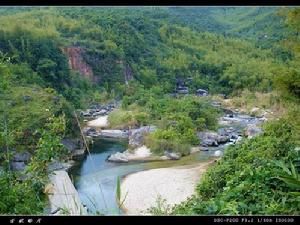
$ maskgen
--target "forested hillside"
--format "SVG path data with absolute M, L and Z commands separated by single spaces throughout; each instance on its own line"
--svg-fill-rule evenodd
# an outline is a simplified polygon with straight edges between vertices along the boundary
M 254 41 L 256 45 L 265 48 L 270 48 L 275 43 L 287 37 L 291 31 L 285 28 L 284 15 L 289 9 L 286 7 L 172 7 L 169 9 L 171 13 L 177 16 L 178 20 L 191 27 L 196 30 L 212 32 L 225 35 L 225 36 L 236 37 Z
M 56 89 L 63 92 L 63 88 L 56 85 L 69 85 L 71 79 L 66 71 L 67 61 L 58 57 L 64 57 L 60 49 L 64 47 L 72 47 L 76 46 L 82 48 L 82 56 L 88 65 L 90 65 L 99 85 L 117 93 L 121 93 L 126 77 L 147 86 L 161 84 L 166 92 L 174 90 L 175 78 L 185 78 L 192 77 L 194 86 L 206 88 L 213 92 L 223 92 L 228 94 L 242 90 L 245 86 L 259 90 L 265 91 L 276 67 L 289 58 L 290 54 L 280 47 L 267 50 L 262 50 L 256 47 L 254 43 L 234 38 L 234 29 L 242 30 L 250 32 L 250 28 L 261 32 L 261 29 L 245 23 L 251 21 L 254 13 L 266 18 L 265 13 L 275 13 L 273 9 L 264 10 L 250 9 L 252 13 L 243 16 L 246 10 L 230 9 L 218 9 L 211 13 L 212 8 L 206 9 L 201 8 L 192 10 L 196 14 L 200 16 L 207 11 L 209 22 L 213 21 L 210 17 L 221 18 L 224 13 L 229 15 L 241 13 L 239 22 L 233 20 L 234 16 L 222 21 L 224 23 L 228 20 L 231 24 L 231 28 L 225 29 L 232 37 L 227 38 L 219 34 L 218 23 L 213 24 L 211 30 L 201 24 L 203 32 L 194 31 L 188 27 L 184 27 L 180 21 L 174 24 L 173 11 L 185 18 L 185 13 L 172 8 L 114 8 L 110 9 L 96 8 L 40 8 L 2 17 L 1 22 L 1 49 L 11 57 L 14 62 L 26 63 L 35 72 L 42 74 L 42 70 L 53 73 L 52 77 L 45 77 L 46 82 Z M 70 99 L 78 99 L 80 90 L 73 88 L 64 95 Z M 285 34 L 285 28 L 278 27 L 279 34 Z M 253 65 L 259 65 L 260 71 L 255 70 Z M 49 59 L 50 54 L 57 54 L 54 58 Z M 54 65 L 58 65 L 53 72 Z M 255 37 L 256 34 L 247 36 Z
M 265 134 L 230 148 L 222 160 L 223 164 L 213 167 L 197 189 L 197 195 L 186 203 L 175 208 L 173 213 L 186 214 L 294 214 L 299 212 L 299 177 L 293 180 L 294 184 L 291 188 L 282 181 L 265 178 L 275 176 L 281 170 L 269 161 L 276 160 L 289 164 L 299 157 L 294 149 L 299 145 L 299 99 L 300 95 L 299 42 L 299 9 L 267 7 L 205 7 L 199 8 L 177 7 L 23 7 L 1 7 L 0 12 L 0 160 L 4 171 L 0 178 L 0 195 L 0 213 L 14 213 L 18 214 L 41 213 L 44 206 L 43 189 L 47 180 L 47 166 L 51 161 L 67 159 L 66 150 L 61 143 L 63 137 L 78 137 L 79 130 L 74 116 L 75 110 L 88 108 L 91 104 L 108 102 L 116 100 L 122 101 L 122 108 L 110 116 L 111 120 L 120 122 L 122 128 L 146 125 L 150 123 L 158 124 L 158 131 L 148 136 L 146 143 L 157 153 L 162 153 L 165 147 L 186 155 L 190 147 L 200 144 L 194 131 L 217 130 L 217 117 L 220 112 L 211 106 L 210 102 L 191 96 L 176 99 L 172 98 L 179 81 L 184 81 L 192 95 L 199 89 L 206 89 L 210 95 L 221 95 L 230 98 L 243 98 L 245 93 L 276 94 L 263 108 L 278 106 L 280 113 L 274 115 L 282 119 L 266 126 Z M 33 157 L 26 173 L 29 179 L 21 182 L 20 174 L 11 171 L 9 165 L 12 154 L 10 150 L 22 152 L 28 150 Z M 247 199 L 241 204 L 236 203 L 244 189 L 250 190 Z M 253 96 L 251 101 L 257 101 Z

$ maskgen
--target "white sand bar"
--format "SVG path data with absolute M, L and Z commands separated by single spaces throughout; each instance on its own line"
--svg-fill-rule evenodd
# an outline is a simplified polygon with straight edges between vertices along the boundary
M 49 175 L 51 188 L 48 191 L 48 195 L 50 203 L 51 211 L 54 214 L 59 215 L 63 214 L 72 215 L 83 215 L 87 214 L 87 210 L 82 206 L 78 193 L 75 188 L 69 177 L 67 172 L 62 170 L 58 171 L 54 171 L 50 176 Z
M 100 128 L 104 128 L 108 127 L 109 123 L 108 122 L 108 117 L 106 114 L 105 116 L 101 116 L 94 120 L 89 121 L 87 124 L 88 126 L 93 127 Z
M 136 215 L 149 214 L 148 209 L 153 206 L 156 206 L 158 197 L 161 196 L 162 199 L 165 199 L 168 205 L 172 206 L 186 200 L 186 199 L 194 194 L 196 186 L 202 175 L 213 161 L 201 163 L 191 166 L 186 166 L 167 168 L 153 169 L 134 173 L 125 177 L 121 184 L 121 188 L 122 198 L 124 198 L 127 193 L 123 206 L 126 214 Z

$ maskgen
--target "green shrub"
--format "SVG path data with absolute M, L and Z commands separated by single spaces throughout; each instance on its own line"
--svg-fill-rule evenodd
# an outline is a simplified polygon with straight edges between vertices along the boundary
M 137 110 L 139 109 L 135 109 L 132 111 L 128 111 L 121 109 L 117 109 L 110 113 L 108 119 L 111 128 L 118 129 L 130 129 L 149 124 L 149 115 L 145 112 L 141 112 Z
M 29 179 L 23 182 L 18 181 L 12 173 L 2 172 L 0 174 L 0 184 L 2 188 L 0 190 L 0 214 L 42 214 L 45 206 L 45 202 L 43 198 L 42 193 L 34 188 L 33 181 Z
M 180 153 L 183 155 L 188 155 L 190 150 L 191 146 L 190 144 L 181 142 L 178 138 L 173 137 L 170 139 L 165 139 L 157 136 L 157 134 L 149 134 L 145 139 L 145 144 L 150 148 L 152 152 L 159 155 L 163 155 L 165 151 L 168 151 Z M 171 137 L 168 135 L 172 135 L 171 133 L 167 134 L 167 132 L 163 132 L 164 137 Z
M 36 149 L 32 158 L 25 171 L 23 172 L 12 172 L 4 167 L 4 171 L 0 171 L 0 183 L 1 187 L 0 194 L 0 214 L 42 214 L 46 203 L 44 197 L 43 190 L 48 181 L 48 176 L 47 167 L 52 160 L 63 159 L 67 157 L 67 153 L 65 147 L 60 143 L 64 135 L 66 123 L 64 115 L 59 117 L 49 117 L 46 124 L 39 131 L 39 138 Z M 5 154 L 4 156 L 4 160 L 9 160 Z

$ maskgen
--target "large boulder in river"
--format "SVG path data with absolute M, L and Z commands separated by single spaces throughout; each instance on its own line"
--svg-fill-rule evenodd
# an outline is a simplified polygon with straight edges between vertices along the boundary
M 135 147 L 139 147 L 139 146 L 143 145 L 144 135 L 152 132 L 156 130 L 156 127 L 154 126 L 144 126 L 137 129 L 133 129 L 129 131 L 129 145 L 135 148 Z

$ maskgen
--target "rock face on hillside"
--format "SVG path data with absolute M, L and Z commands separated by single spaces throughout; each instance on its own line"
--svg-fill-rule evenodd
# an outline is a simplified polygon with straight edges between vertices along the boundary
M 124 65 L 123 61 L 120 62 L 123 64 L 124 76 L 125 84 L 128 85 L 128 82 L 133 79 L 133 72 L 131 68 L 128 64 Z
M 82 56 L 82 54 L 84 50 L 80 47 L 74 46 L 69 46 L 71 47 L 66 47 L 62 49 L 64 53 L 68 57 L 69 65 L 70 69 L 77 71 L 83 75 L 88 77 L 92 80 L 97 82 L 97 78 L 94 76 L 92 68 L 86 63 Z

